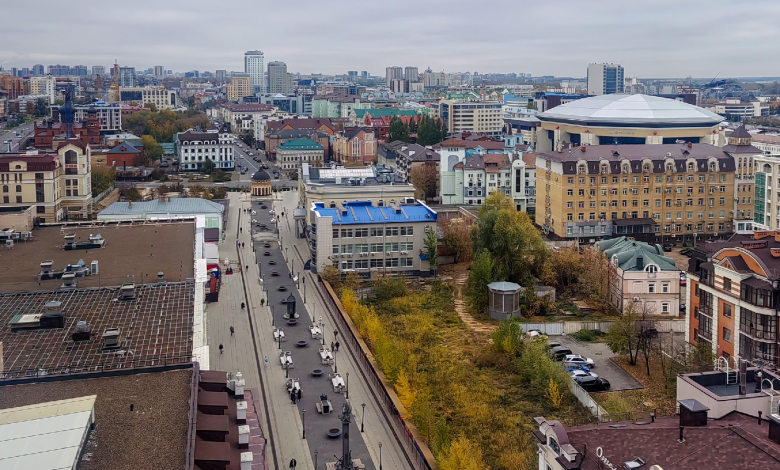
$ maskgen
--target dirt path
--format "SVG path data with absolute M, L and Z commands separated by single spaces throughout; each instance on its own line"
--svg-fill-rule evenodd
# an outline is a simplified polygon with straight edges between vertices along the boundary
M 456 266 L 450 274 L 456 285 L 455 305 L 456 311 L 461 320 L 473 330 L 477 332 L 490 334 L 498 328 L 494 325 L 486 324 L 474 318 L 468 311 L 468 307 L 464 298 L 464 294 L 468 279 L 468 272 L 465 267 L 459 270 L 460 266 Z

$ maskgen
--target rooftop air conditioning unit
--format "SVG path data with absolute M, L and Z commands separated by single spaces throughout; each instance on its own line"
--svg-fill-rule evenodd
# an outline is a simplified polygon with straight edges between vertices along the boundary
M 134 283 L 125 283 L 120 288 L 120 300 L 135 300 L 136 296 L 135 295 L 135 287 L 136 287 Z
M 103 349 L 117 349 L 121 347 L 120 336 L 121 330 L 118 328 L 110 328 L 105 330 L 102 336 L 103 344 Z
M 401 251 L 401 254 L 404 255 L 408 255 L 408 252 L 406 251 Z

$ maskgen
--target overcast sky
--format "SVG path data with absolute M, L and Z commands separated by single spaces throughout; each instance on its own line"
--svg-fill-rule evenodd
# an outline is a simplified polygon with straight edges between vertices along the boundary
M 383 2 L 369 0 L 299 1 L 236 0 L 134 0 L 130 2 L 40 0 L 33 2 L 6 1 L 0 4 L 0 63 L 7 61 L 4 66 L 30 67 L 35 64 L 111 65 L 114 61 L 143 70 L 158 64 L 175 71 L 226 69 L 236 71 L 243 70 L 243 52 L 255 49 L 264 50 L 266 61 L 285 61 L 290 72 L 344 73 L 348 70 L 365 70 L 374 75 L 383 75 L 386 65 L 429 67 L 436 71 L 521 72 L 532 74 L 583 77 L 588 62 L 612 62 L 624 65 L 628 77 L 697 77 L 780 76 L 780 26 L 780 0 L 700 0 L 636 2 L 621 0 L 550 0 L 543 2 L 439 0 L 398 0 Z

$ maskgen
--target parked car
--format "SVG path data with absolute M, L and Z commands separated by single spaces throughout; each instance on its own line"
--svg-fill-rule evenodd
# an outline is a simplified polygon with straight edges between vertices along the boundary
M 595 392 L 606 391 L 610 390 L 610 384 L 608 380 L 603 378 L 598 378 L 590 376 L 585 376 L 581 377 L 574 377 L 575 382 L 579 385 L 586 391 L 591 392 Z
M 567 356 L 572 354 L 572 351 L 566 347 L 561 346 L 557 347 L 550 348 L 550 355 L 557 361 L 561 361 Z
M 584 377 L 591 377 L 598 378 L 598 375 L 592 372 L 588 372 L 581 370 L 574 370 L 569 372 L 570 374 L 573 378 Z
M 577 354 L 570 354 L 565 356 L 563 360 L 566 367 L 569 364 L 584 364 L 590 367 L 594 367 L 594 361 L 590 358 L 585 357 Z
M 589 372 L 590 368 L 590 367 L 585 364 L 570 364 L 565 367 L 566 372 L 567 371 L 578 370 L 586 371 L 584 372 Z
M 680 251 L 680 253 L 681 255 L 689 257 L 692 256 L 694 250 L 691 248 L 686 248 Z
M 166 162 L 162 162 L 159 166 L 159 167 L 164 168 L 169 167 L 169 164 Z
M 672 245 L 668 243 L 664 243 L 662 246 L 663 251 L 667 252 L 671 252 L 672 250 Z
M 264 169 L 268 169 L 269 168 L 267 164 L 262 164 L 262 168 Z

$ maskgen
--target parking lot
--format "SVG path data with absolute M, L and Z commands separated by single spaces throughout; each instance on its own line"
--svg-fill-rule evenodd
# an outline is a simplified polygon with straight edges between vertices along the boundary
M 550 341 L 558 342 L 563 346 L 568 347 L 574 354 L 578 354 L 593 359 L 595 366 L 593 370 L 598 376 L 607 379 L 610 383 L 610 390 L 615 391 L 637 389 L 645 388 L 639 382 L 612 361 L 610 358 L 616 356 L 609 348 L 606 343 L 599 343 L 579 342 L 568 336 L 551 336 Z

